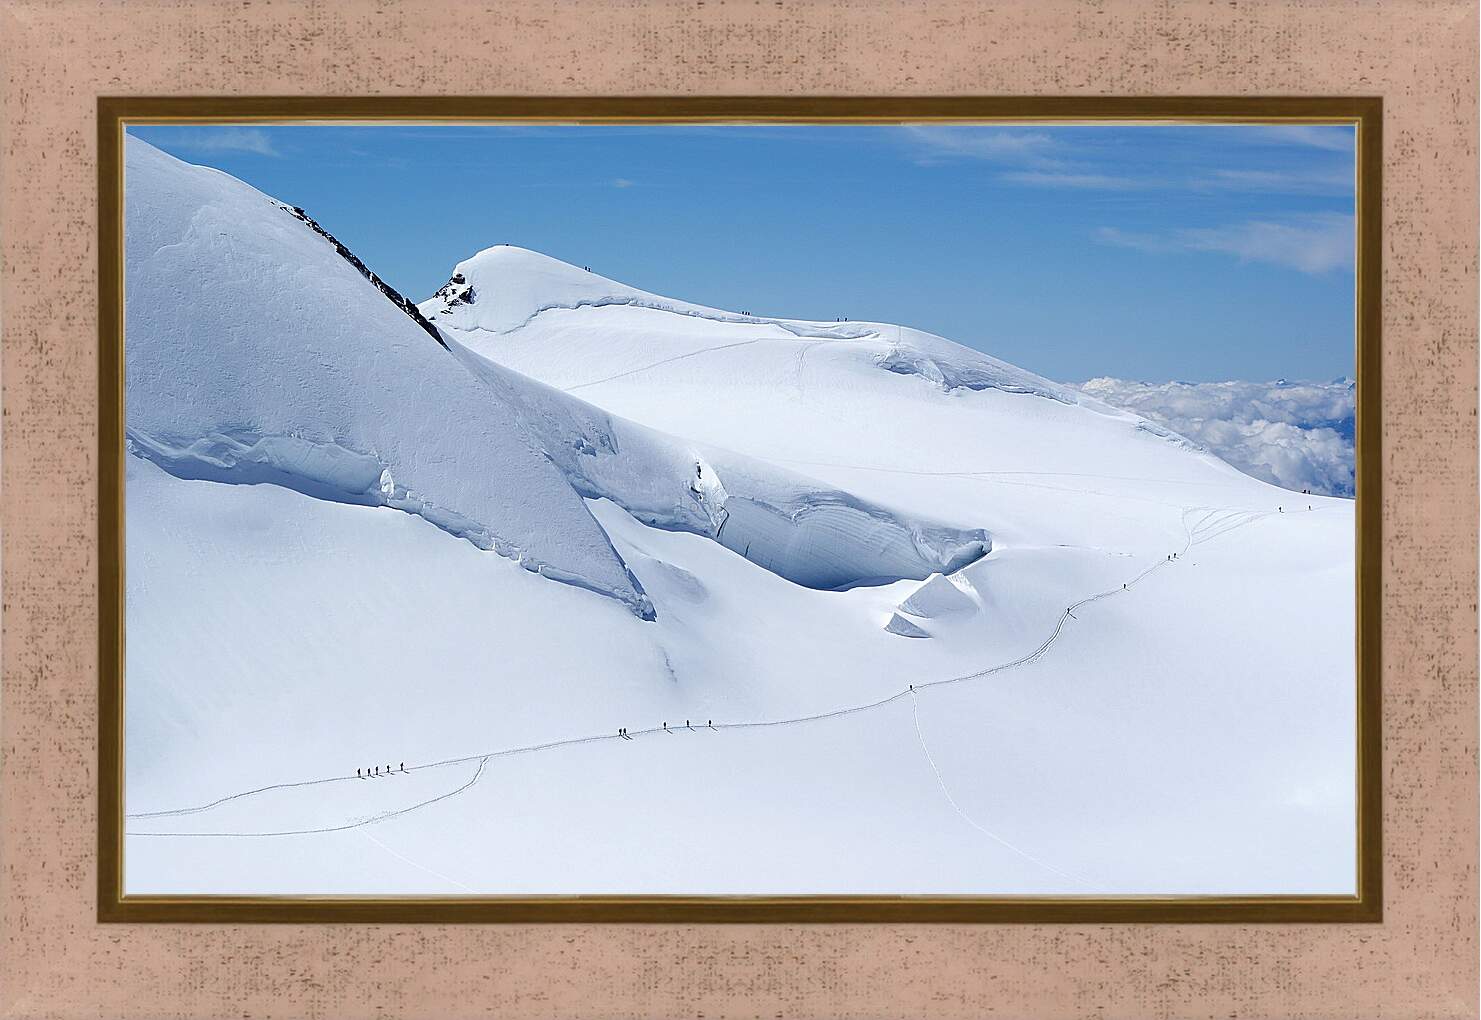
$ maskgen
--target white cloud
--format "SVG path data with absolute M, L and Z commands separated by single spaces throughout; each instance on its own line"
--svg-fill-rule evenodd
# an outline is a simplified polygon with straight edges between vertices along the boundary
M 1254 221 L 1220 228 L 1192 229 L 1181 232 L 1189 245 L 1196 250 L 1220 252 L 1234 255 L 1243 260 L 1264 261 L 1287 266 L 1309 273 L 1319 273 L 1340 268 L 1353 268 L 1355 250 L 1354 217 L 1344 214 L 1314 214 L 1295 221 L 1286 222 Z
M 902 126 L 903 136 L 915 151 L 917 164 L 927 166 L 968 158 L 1002 167 L 1001 181 L 1025 186 L 1114 191 L 1153 189 L 1200 191 L 1214 190 L 1303 194 L 1351 194 L 1355 175 L 1346 165 L 1303 170 L 1277 169 L 1222 169 L 1187 171 L 1174 161 L 1160 168 L 1149 151 L 1128 163 L 1125 152 L 1094 143 L 1094 136 L 1020 128 L 988 128 L 972 126 L 920 124 Z M 1246 125 L 1243 130 L 1224 135 L 1230 145 L 1300 146 L 1351 155 L 1352 130 L 1332 125 Z M 1317 157 L 1331 164 L 1334 157 Z
M 1269 125 L 1258 128 L 1255 137 L 1260 141 L 1317 148 L 1329 151 L 1350 152 L 1354 150 L 1356 134 L 1353 127 L 1345 125 L 1314 125 Z
M 612 183 L 613 187 L 620 189 L 625 189 L 633 186 L 635 184 L 632 180 L 624 178 L 615 178 Z
M 1163 254 L 1178 251 L 1187 250 L 1187 246 L 1170 235 L 1165 235 L 1124 231 L 1113 227 L 1102 227 L 1095 230 L 1094 237 L 1097 242 L 1106 245 L 1127 248 L 1153 254 Z
M 904 128 L 907 137 L 917 146 L 923 159 L 933 161 L 946 157 L 963 157 L 1005 164 L 1050 167 L 1059 165 L 1059 161 L 1051 155 L 1057 147 L 1055 139 L 1046 133 L 1011 129 L 986 130 L 982 128 L 944 125 L 908 125 Z
M 1002 179 L 1013 183 L 1064 188 L 1102 190 L 1130 190 L 1158 186 L 1160 182 L 1098 173 L 1077 173 L 1050 171 L 1019 171 L 1001 174 Z
M 1200 383 L 1149 383 L 1098 377 L 1080 385 L 1083 392 L 1107 403 L 1135 412 L 1192 440 L 1246 473 L 1293 490 L 1307 489 L 1329 495 L 1352 496 L 1354 481 L 1354 442 L 1355 387 L 1349 380 L 1330 383 L 1262 383 L 1240 382 Z
M 1205 187 L 1244 191 L 1262 191 L 1288 193 L 1351 194 L 1355 191 L 1355 176 L 1353 169 L 1303 173 L 1284 171 L 1219 169 L 1198 184 Z
M 1243 260 L 1266 262 L 1314 274 L 1353 267 L 1355 254 L 1354 217 L 1347 214 L 1321 213 L 1292 218 L 1282 221 L 1260 220 L 1209 228 L 1184 228 L 1159 234 L 1127 232 L 1111 227 L 1100 228 L 1094 235 L 1099 243 L 1159 254 L 1187 251 L 1223 253 Z
M 182 130 L 170 137 L 170 141 L 175 147 L 192 152 L 206 153 L 235 151 L 252 153 L 276 158 L 282 154 L 275 148 L 267 131 L 256 128 L 227 126 Z

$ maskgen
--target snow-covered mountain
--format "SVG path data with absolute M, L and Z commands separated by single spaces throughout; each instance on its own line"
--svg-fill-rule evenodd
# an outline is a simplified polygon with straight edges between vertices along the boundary
M 131 892 L 1332 892 L 1353 886 L 1352 512 L 1347 501 L 1294 495 L 1246 476 L 1158 425 L 939 337 L 883 322 L 818 323 L 708 308 L 647 293 L 524 249 L 499 245 L 456 265 L 446 286 L 414 309 L 310 218 L 219 172 L 185 164 L 130 138 L 126 174 L 128 633 L 126 888 Z M 390 768 L 392 778 L 356 779 L 354 770 Z
M 530 569 L 591 588 L 647 611 L 641 591 L 575 491 L 516 420 L 513 409 L 468 374 L 432 338 L 291 210 L 222 173 L 182 163 L 135 139 L 128 140 L 126 171 L 126 426 L 130 449 L 177 476 L 225 482 L 273 482 L 320 498 L 402 509 L 478 546 L 510 556 Z

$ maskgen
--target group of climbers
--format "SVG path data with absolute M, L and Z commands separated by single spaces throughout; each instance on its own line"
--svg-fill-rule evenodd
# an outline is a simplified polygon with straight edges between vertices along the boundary
M 618 728 L 617 736 L 622 739 L 631 740 L 635 738 L 628 731 L 626 727 Z M 662 731 L 666 733 L 673 733 L 678 728 L 671 729 L 665 720 L 661 725 Z M 685 720 L 684 727 L 694 732 L 695 728 L 690 719 Z M 706 721 L 706 728 L 715 729 L 712 719 Z
M 395 772 L 406 773 L 405 763 L 401 761 L 399 769 L 393 769 L 391 765 L 385 765 L 384 770 L 379 766 L 375 766 L 373 769 L 369 768 L 363 769 L 357 768 L 357 777 L 362 778 L 371 778 L 383 776 L 389 776 Z

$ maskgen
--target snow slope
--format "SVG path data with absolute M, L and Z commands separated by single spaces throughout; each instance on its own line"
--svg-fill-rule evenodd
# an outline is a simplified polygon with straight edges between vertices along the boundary
M 637 290 L 534 253 L 501 245 L 458 265 L 451 283 L 420 308 L 446 349 L 359 274 L 295 217 L 221 174 L 135 161 L 131 150 L 128 214 L 146 221 L 198 186 L 197 209 L 251 193 L 220 243 L 186 211 L 166 243 L 181 246 L 180 263 L 136 295 L 130 218 L 130 355 L 137 321 L 174 323 L 145 365 L 182 361 L 174 386 L 129 372 L 130 433 L 139 454 L 127 463 L 127 888 L 130 892 L 513 893 L 1313 893 L 1353 889 L 1352 507 L 1346 500 L 1299 496 L 1255 480 L 1148 422 L 941 338 L 884 323 L 815 323 L 714 310 Z M 442 520 L 363 493 L 293 445 L 229 460 L 218 449 L 244 420 L 265 437 L 325 437 L 386 462 L 398 484 L 452 501 L 467 518 L 492 521 L 598 585 L 554 584 L 463 539 Z M 507 525 L 483 489 L 462 476 L 511 460 L 534 481 Z M 235 316 L 177 301 L 166 282 L 193 265 L 239 305 Z M 231 361 L 203 341 L 231 328 Z M 261 291 L 241 285 L 268 265 L 277 276 Z M 357 779 L 355 769 L 390 766 L 392 776 Z M 290 402 L 300 377 L 319 389 Z M 633 592 L 655 611 L 633 614 Z
M 221 172 L 185 164 L 131 137 L 126 148 L 126 426 L 130 449 L 181 476 L 242 483 L 271 481 L 325 498 L 393 507 L 416 514 L 454 535 L 517 560 L 527 568 L 617 598 L 642 614 L 652 610 L 600 528 L 562 475 L 515 424 L 511 409 L 498 401 L 317 233 L 285 207 Z
M 650 526 L 701 534 L 794 583 L 825 589 L 904 578 L 924 578 L 939 570 L 954 570 L 984 555 L 992 546 L 986 530 L 951 527 L 921 514 L 900 514 L 787 469 L 707 444 L 697 444 L 624 420 L 471 353 L 457 339 L 445 338 L 446 344 L 471 373 L 520 414 L 522 425 L 583 496 L 610 499 Z

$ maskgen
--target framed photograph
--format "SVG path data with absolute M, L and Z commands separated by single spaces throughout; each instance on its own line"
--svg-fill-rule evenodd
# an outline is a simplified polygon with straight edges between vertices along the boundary
M 11 0 L 0 13 L 0 1018 L 228 1018 L 882 1017 L 1149 1020 L 1477 1016 L 1478 2 L 1200 4 L 1061 0 L 712 3 L 580 0 L 109 4 Z
M 1378 727 L 1380 101 L 1373 99 L 259 99 L 100 99 L 100 918 L 104 920 L 1375 921 L 1381 917 Z

